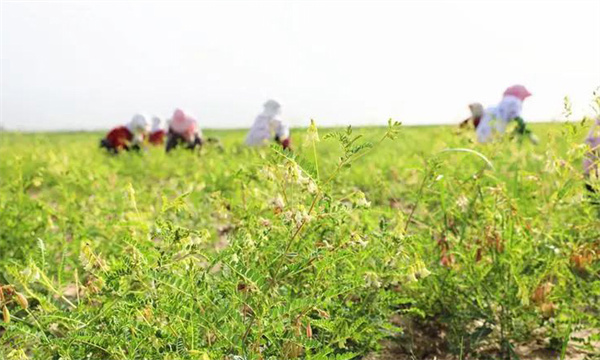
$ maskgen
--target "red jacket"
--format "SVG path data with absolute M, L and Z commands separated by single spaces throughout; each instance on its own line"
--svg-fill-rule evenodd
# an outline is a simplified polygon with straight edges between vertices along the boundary
M 159 130 L 152 132 L 149 136 L 149 142 L 154 145 L 159 145 L 163 144 L 166 133 L 164 130 Z
M 107 135 L 106 139 L 111 146 L 119 150 L 125 148 L 133 139 L 133 134 L 128 128 L 124 126 L 120 126 L 111 130 Z

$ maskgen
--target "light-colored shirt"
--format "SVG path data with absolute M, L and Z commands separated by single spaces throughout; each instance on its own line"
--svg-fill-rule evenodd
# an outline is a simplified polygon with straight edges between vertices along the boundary
M 198 126 L 196 119 L 186 114 L 183 118 L 171 119 L 169 122 L 169 129 L 170 131 L 183 137 L 186 141 L 190 142 L 194 141 L 195 137 L 203 138 L 203 135 L 201 130 Z
M 246 138 L 246 144 L 251 146 L 258 145 L 264 145 L 273 139 L 273 133 L 282 141 L 288 138 L 290 134 L 289 126 L 275 114 L 265 111 L 256 117 L 255 121 Z
M 509 95 L 504 97 L 498 105 L 494 107 L 489 107 L 485 112 L 477 129 L 477 137 L 478 141 L 484 143 L 490 141 L 495 133 L 504 133 L 509 122 L 514 119 L 521 116 L 522 108 L 522 101 L 516 97 Z

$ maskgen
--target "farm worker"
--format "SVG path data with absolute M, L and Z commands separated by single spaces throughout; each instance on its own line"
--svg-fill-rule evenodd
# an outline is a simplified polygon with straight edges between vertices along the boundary
M 600 129 L 598 125 L 600 125 L 600 116 L 598 116 L 589 133 L 585 141 L 585 142 L 589 147 L 589 149 L 584 156 L 583 164 L 586 181 L 585 188 L 591 193 L 595 195 L 596 191 L 590 180 L 600 178 Z M 595 201 L 594 204 L 600 204 L 600 202 Z
M 481 103 L 472 103 L 470 104 L 469 105 L 469 109 L 471 113 L 471 116 L 460 123 L 460 128 L 462 128 L 467 127 L 470 122 L 471 122 L 476 130 L 479 125 L 482 117 L 484 113 L 484 109 Z
M 166 152 L 169 152 L 180 144 L 184 145 L 188 149 L 194 149 L 196 146 L 201 147 L 203 142 L 202 139 L 202 132 L 198 127 L 196 119 L 185 113 L 180 109 L 176 109 L 169 124 L 169 129 L 167 135 Z
M 141 114 L 135 114 L 131 120 L 127 125 L 114 128 L 107 134 L 105 138 L 101 140 L 100 146 L 115 154 L 122 150 L 128 151 L 131 150 L 139 150 L 140 146 L 143 142 L 148 130 L 148 123 L 145 116 Z
M 273 137 L 274 132 L 274 139 L 277 143 L 281 144 L 284 149 L 289 149 L 290 145 L 290 130 L 288 125 L 279 117 L 281 113 L 281 106 L 276 100 L 269 100 L 263 104 L 264 107 L 263 112 L 257 116 L 246 138 L 246 144 L 252 146 L 259 145 L 263 145 L 269 142 Z
M 521 116 L 523 101 L 532 94 L 522 85 L 515 85 L 506 89 L 504 93 L 501 101 L 497 106 L 486 109 L 481 119 L 476 132 L 478 141 L 482 143 L 489 142 L 495 132 L 502 134 L 505 130 L 510 121 L 517 121 L 517 126 L 514 132 L 519 135 L 526 135 L 535 143 L 537 143 L 537 139 L 526 126 Z
M 163 123 L 161 119 L 157 116 L 152 117 L 152 126 L 149 137 L 149 142 L 154 145 L 161 145 L 164 143 L 164 139 L 166 134 L 166 132 L 163 127 Z

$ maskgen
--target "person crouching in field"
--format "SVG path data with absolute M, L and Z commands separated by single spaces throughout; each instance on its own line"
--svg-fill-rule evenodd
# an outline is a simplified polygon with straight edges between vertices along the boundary
M 166 132 L 163 127 L 162 121 L 159 117 L 155 116 L 152 119 L 152 127 L 148 139 L 150 144 L 155 145 L 161 145 L 165 142 L 164 141 L 166 135 Z
M 169 124 L 169 129 L 167 135 L 166 152 L 169 152 L 178 146 L 182 145 L 191 150 L 195 149 L 197 147 L 201 147 L 203 143 L 202 138 L 202 132 L 198 127 L 196 119 L 179 109 L 176 109 Z
M 459 127 L 461 128 L 465 128 L 469 126 L 469 124 L 472 124 L 475 130 L 479 125 L 482 117 L 484 113 L 484 109 L 481 103 L 473 103 L 469 105 L 469 109 L 471 113 L 471 116 L 460 123 Z
M 121 151 L 140 150 L 148 130 L 148 124 L 145 116 L 137 113 L 127 125 L 113 128 L 100 143 L 100 147 L 106 149 L 110 152 L 116 154 Z
M 263 112 L 257 116 L 246 138 L 246 144 L 252 146 L 263 145 L 269 142 L 273 137 L 274 132 L 274 140 L 285 149 L 289 149 L 291 140 L 289 126 L 280 119 L 281 109 L 281 105 L 277 102 L 273 100 L 269 100 L 263 105 L 264 107 Z
M 506 89 L 504 93 L 501 101 L 497 106 L 486 109 L 482 117 L 476 132 L 478 141 L 482 143 L 488 142 L 492 140 L 494 133 L 504 134 L 507 126 L 511 121 L 515 121 L 517 124 L 513 135 L 524 136 L 529 137 L 532 142 L 537 143 L 537 138 L 527 127 L 521 116 L 523 101 L 532 94 L 522 85 L 515 85 Z
M 598 198 L 597 185 L 594 187 L 594 180 L 596 180 L 596 184 L 598 184 L 597 180 L 600 176 L 600 132 L 598 126 L 600 123 L 600 116 L 598 116 L 589 133 L 585 141 L 585 142 L 589 147 L 589 149 L 584 156 L 583 164 L 584 168 L 584 174 L 586 182 L 585 187 L 593 199 L 592 203 L 596 205 L 600 205 L 600 199 Z

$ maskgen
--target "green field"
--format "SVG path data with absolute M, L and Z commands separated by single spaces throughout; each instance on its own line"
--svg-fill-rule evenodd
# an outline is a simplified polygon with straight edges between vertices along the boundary
M 347 129 L 319 129 L 319 142 L 311 141 L 306 129 L 292 130 L 293 154 L 275 148 L 250 149 L 242 145 L 245 131 L 205 131 L 205 135 L 220 137 L 223 146 L 206 145 L 199 154 L 182 150 L 166 155 L 160 147 L 113 157 L 98 149 L 99 133 L 0 133 L 0 281 L 4 322 L 0 321 L 0 359 L 287 359 L 434 358 L 525 359 L 523 347 L 535 344 L 553 359 L 600 356 L 600 213 L 586 192 L 581 167 L 587 123 L 534 124 L 533 131 L 542 139 L 539 145 L 507 139 L 486 145 L 475 144 L 473 132 L 442 126 Z

